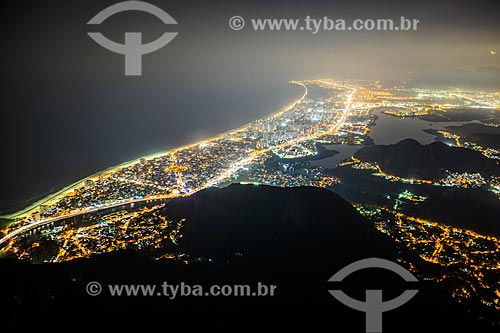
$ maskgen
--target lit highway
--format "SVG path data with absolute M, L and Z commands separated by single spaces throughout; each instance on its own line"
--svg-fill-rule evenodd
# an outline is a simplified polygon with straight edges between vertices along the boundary
M 461 265 L 468 269 L 453 271 L 467 283 L 467 288 L 452 291 L 454 297 L 469 297 L 478 290 L 483 304 L 500 308 L 500 290 L 489 282 L 487 276 L 498 269 L 500 239 L 469 230 L 451 226 L 419 216 L 418 211 L 403 211 L 430 204 L 432 197 L 425 190 L 439 191 L 439 187 L 464 190 L 489 191 L 500 199 L 500 176 L 483 175 L 480 171 L 464 172 L 446 171 L 441 178 L 426 179 L 423 175 L 395 175 L 380 162 L 354 155 L 360 148 L 373 145 L 374 136 L 369 136 L 381 112 L 385 117 L 433 119 L 452 122 L 454 107 L 460 111 L 466 108 L 479 113 L 478 104 L 491 108 L 499 103 L 499 95 L 483 92 L 430 90 L 393 87 L 383 89 L 377 82 L 325 80 L 291 81 L 304 88 L 304 93 L 290 104 L 268 116 L 208 139 L 127 162 L 88 177 L 10 216 L 16 220 L 4 228 L 0 246 L 2 256 L 39 263 L 46 262 L 62 262 L 125 249 L 158 251 L 177 243 L 182 237 L 182 225 L 187 219 L 181 216 L 171 219 L 165 205 L 170 199 L 189 196 L 202 190 L 235 182 L 282 187 L 312 186 L 334 190 L 361 182 L 378 178 L 373 184 L 390 184 L 401 189 L 397 196 L 384 191 L 386 203 L 375 206 L 360 199 L 346 198 L 351 202 L 362 201 L 355 206 L 381 231 L 420 256 L 427 263 L 451 268 Z M 500 150 L 471 141 L 466 135 L 447 127 L 434 132 L 443 142 L 460 150 L 471 149 L 496 162 L 500 159 Z M 339 144 L 354 150 L 346 156 L 330 158 L 340 152 Z M 185 260 L 183 253 L 167 253 L 160 257 Z M 500 123 L 489 120 L 483 126 L 500 127 Z
M 39 221 L 32 222 L 17 229 L 9 233 L 0 239 L 0 247 L 10 240 L 21 234 L 48 224 L 66 219 L 100 211 L 128 204 L 145 202 L 153 200 L 162 200 L 176 197 L 187 196 L 216 184 L 231 176 L 236 171 L 252 162 L 257 157 L 269 151 L 271 149 L 264 149 L 262 150 L 255 150 L 248 154 L 248 157 L 236 162 L 231 165 L 223 172 L 201 186 L 187 191 L 187 193 L 153 195 L 142 198 L 132 198 L 102 205 L 98 207 L 93 207 L 70 212 L 60 215 L 43 219 Z M 207 144 L 222 138 L 228 134 L 233 134 L 246 129 L 251 125 L 248 124 L 241 127 L 205 140 L 177 148 L 166 153 L 152 155 L 156 157 L 168 154 L 172 155 L 189 148 Z M 292 83 L 302 86 L 305 90 L 302 96 L 290 104 L 284 107 L 277 112 L 269 116 L 269 118 L 275 118 L 290 110 L 295 106 L 306 98 L 308 91 L 306 85 L 300 82 L 292 81 Z M 132 181 L 128 179 L 118 179 L 123 182 L 130 183 L 137 185 L 143 185 L 138 181 Z M 115 168 L 115 169 L 122 168 L 127 164 L 134 164 L 138 161 L 134 161 L 122 164 Z M 53 196 L 42 201 L 47 202 L 56 200 Z M 182 175 L 178 174 L 179 183 L 183 186 Z M 161 190 L 166 191 L 164 187 L 153 184 L 153 186 Z M 63 194 L 72 190 L 65 187 Z M 76 183 L 76 186 L 81 185 L 85 180 Z M 297 140 L 288 144 L 292 144 L 302 140 Z M 108 169 L 108 172 L 113 172 L 113 169 Z M 22 213 L 29 214 L 29 211 Z M 288 145 L 284 143 L 282 146 Z
M 12 231 L 0 239 L 0 246 L 19 235 L 44 225 L 85 214 L 93 213 L 131 203 L 138 203 L 153 200 L 160 200 L 183 196 L 187 196 L 204 189 L 215 185 L 227 179 L 237 171 L 250 164 L 259 157 L 271 151 L 320 137 L 326 134 L 330 134 L 336 132 L 343 125 L 347 118 L 351 109 L 353 97 L 356 91 L 356 88 L 348 87 L 351 91 L 344 103 L 343 111 L 334 125 L 330 124 L 326 130 L 312 133 L 308 135 L 303 135 L 294 139 L 278 144 L 274 144 L 262 149 L 251 149 L 245 157 L 235 161 L 225 168 L 220 173 L 197 187 L 190 188 L 185 185 L 181 172 L 175 172 L 177 180 L 177 184 L 183 189 L 183 193 L 174 193 L 150 195 L 139 198 L 129 198 L 107 203 L 96 207 L 90 207 L 69 211 L 63 214 L 41 219 L 22 226 Z M 226 136 L 248 130 L 251 126 L 251 123 L 244 126 L 216 136 L 212 138 L 181 147 L 175 149 L 160 155 L 156 153 L 155 157 L 167 155 L 172 156 L 191 148 L 198 147 L 211 144 L 215 144 Z M 292 81 L 292 83 L 300 85 L 304 88 L 304 94 L 299 98 L 290 104 L 264 119 L 269 120 L 275 120 L 294 109 L 299 104 L 304 101 L 308 94 L 308 89 L 305 83 Z M 126 184 L 139 186 L 143 185 L 147 186 L 151 186 L 162 192 L 166 192 L 167 188 L 159 185 L 148 182 L 128 179 L 121 177 L 116 177 L 116 180 Z M 347 89 L 332 82 L 320 81 L 324 84 L 342 89 Z M 54 197 L 44 201 L 54 201 Z M 123 164 L 115 169 L 124 168 Z M 68 193 L 71 190 L 66 189 L 64 193 Z M 179 166 L 171 168 L 175 171 Z M 112 168 L 109 172 L 113 172 Z
M 207 139 L 124 163 L 81 180 L 16 213 L 3 217 L 16 220 L 3 230 L 4 237 L 0 239 L 0 247 L 23 233 L 51 223 L 120 206 L 129 203 L 138 203 L 187 196 L 235 177 L 244 169 L 258 165 L 273 155 L 283 158 L 293 158 L 316 154 L 315 143 L 362 145 L 373 123 L 373 117 L 369 109 L 390 105 L 394 117 L 406 117 L 419 114 L 428 115 L 430 111 L 421 107 L 433 102 L 436 112 L 444 113 L 450 97 L 462 99 L 465 104 L 474 99 L 490 105 L 499 104 L 495 95 L 482 93 L 476 96 L 466 93 L 425 91 L 421 89 L 417 91 L 394 89 L 368 89 L 358 82 L 325 80 L 290 81 L 304 88 L 304 93 L 294 101 L 272 114 L 240 127 Z M 380 176 L 392 181 L 415 184 L 430 184 L 440 186 L 473 187 L 486 183 L 478 174 L 452 174 L 439 182 L 434 183 L 429 180 L 407 179 L 387 174 L 376 164 L 362 163 L 353 159 L 350 163 L 356 168 L 375 169 L 374 176 Z M 260 167 L 259 173 L 254 172 L 248 180 L 274 186 L 323 186 L 337 183 L 342 180 L 320 176 L 313 170 L 317 176 L 314 183 L 311 178 L 293 179 L 283 171 L 271 173 Z M 466 142 L 456 135 L 443 132 L 439 135 L 453 137 L 457 147 L 469 146 L 490 158 L 495 158 L 500 152 Z M 497 191 L 499 182 L 496 178 L 488 181 L 492 192 Z M 436 104 L 434 94 L 444 96 L 441 104 Z
M 11 239 L 19 235 L 42 226 L 50 224 L 59 221 L 74 217 L 80 216 L 85 214 L 94 213 L 104 210 L 131 204 L 145 202 L 149 201 L 162 200 L 169 199 L 174 197 L 173 195 L 160 195 L 157 196 L 139 199 L 131 199 L 124 202 L 119 202 L 105 206 L 87 209 L 80 211 L 60 216 L 56 216 L 39 221 L 31 223 L 20 228 L 8 234 L 0 239 L 0 246 Z M 182 195 L 177 195 L 175 197 L 184 196 Z

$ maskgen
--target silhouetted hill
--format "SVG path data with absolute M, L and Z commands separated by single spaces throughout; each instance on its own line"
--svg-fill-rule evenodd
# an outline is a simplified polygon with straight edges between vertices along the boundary
M 483 176 L 496 175 L 500 175 L 500 166 L 494 161 L 487 158 L 480 153 L 469 149 L 455 147 L 451 147 L 441 142 L 434 142 L 428 145 L 423 145 L 412 139 L 405 139 L 396 144 L 388 145 L 377 145 L 360 149 L 354 156 L 362 161 L 373 162 L 377 162 L 382 170 L 386 173 L 406 178 L 435 180 L 443 178 L 446 175 L 445 170 L 452 172 L 468 172 L 473 173 L 480 172 Z
M 354 243 L 364 244 L 358 248 L 349 248 L 348 253 L 351 258 L 359 253 L 361 257 L 368 251 L 373 251 L 381 245 L 380 236 L 350 204 L 333 192 L 311 187 L 282 189 L 268 186 L 249 186 L 234 184 L 223 190 L 210 189 L 189 197 L 181 198 L 171 202 L 164 210 L 173 219 L 185 217 L 188 221 L 183 230 L 183 246 L 191 252 L 201 256 L 224 256 L 239 252 L 245 253 L 245 257 L 256 258 L 260 261 L 267 258 L 282 257 L 283 260 L 288 260 L 288 253 L 300 244 L 307 244 L 312 249 L 318 247 L 316 256 L 322 256 L 326 253 L 342 250 Z M 257 238 L 260 246 L 254 246 Z
M 470 136 L 478 133 L 491 134 L 500 134 L 500 127 L 489 126 L 479 123 L 468 123 L 463 125 L 457 126 L 449 126 L 445 128 L 453 133 L 457 134 L 461 136 Z
M 459 135 L 469 142 L 473 142 L 482 146 L 495 149 L 500 149 L 500 127 L 489 126 L 481 124 L 475 123 L 471 123 L 469 124 L 465 124 L 461 126 L 450 126 L 446 128 L 451 132 Z
M 170 218 L 187 217 L 179 250 L 187 254 L 188 265 L 181 261 L 167 260 L 153 261 L 137 252 L 116 252 L 58 264 L 35 265 L 15 260 L 0 260 L 0 276 L 2 280 L 2 327 L 19 329 L 34 328 L 123 329 L 163 328 L 167 330 L 192 328 L 221 331 L 240 331 L 246 329 L 304 329 L 315 331 L 324 328 L 336 332 L 365 332 L 365 314 L 342 305 L 328 293 L 329 289 L 340 288 L 353 297 L 363 301 L 366 289 L 384 289 L 384 299 L 394 298 L 410 287 L 392 273 L 374 268 L 353 274 L 338 286 L 326 281 L 342 267 L 359 259 L 371 257 L 380 257 L 392 260 L 405 255 L 384 235 L 378 232 L 345 201 L 335 194 L 323 189 L 232 185 L 227 188 L 205 190 L 191 196 L 170 201 L 163 212 Z M 422 332 L 430 327 L 434 329 L 486 331 L 484 325 L 452 300 L 431 282 L 421 280 L 416 287 L 421 291 L 410 302 L 399 308 L 384 314 L 384 332 Z M 165 281 L 171 284 L 181 283 L 205 286 L 250 284 L 254 289 L 258 283 L 277 285 L 275 296 L 179 297 L 173 299 L 163 296 L 112 297 L 106 288 L 107 284 L 154 284 L 158 288 Z M 84 290 L 90 281 L 98 281 L 105 288 L 100 296 L 88 296 Z M 429 272 L 440 269 L 429 264 Z
M 469 141 L 475 143 L 484 147 L 496 149 L 500 149 L 500 134 L 492 134 L 480 133 L 476 133 L 466 138 L 468 142 Z

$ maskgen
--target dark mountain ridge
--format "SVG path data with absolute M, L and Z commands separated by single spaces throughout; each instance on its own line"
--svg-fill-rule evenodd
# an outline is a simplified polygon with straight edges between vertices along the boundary
M 406 178 L 432 180 L 437 180 L 446 176 L 446 169 L 450 172 L 469 173 L 480 173 L 484 176 L 496 175 L 500 175 L 500 167 L 495 161 L 491 160 L 484 156 L 479 152 L 464 148 L 452 147 L 440 142 L 436 142 L 426 145 L 422 145 L 418 142 L 412 139 L 405 139 L 395 144 L 389 145 L 379 145 L 368 147 L 364 147 L 357 152 L 354 156 L 362 161 L 378 163 L 383 172 L 393 175 Z
M 366 289 L 383 289 L 385 299 L 394 298 L 410 287 L 419 289 L 418 293 L 407 305 L 383 314 L 385 332 L 421 332 L 430 327 L 451 331 L 465 329 L 481 332 L 487 331 L 485 326 L 461 306 L 452 301 L 446 293 L 431 282 L 422 280 L 416 285 L 410 286 L 393 273 L 378 269 L 370 269 L 355 273 L 340 284 L 327 283 L 328 279 L 341 268 L 359 259 L 379 257 L 394 261 L 404 253 L 389 238 L 378 232 L 348 203 L 332 192 L 315 188 L 274 188 L 266 186 L 232 185 L 223 189 L 207 189 L 189 197 L 170 200 L 163 211 L 170 218 L 187 218 L 178 250 L 188 254 L 188 265 L 180 260 L 152 260 L 137 252 L 116 252 L 62 263 L 35 265 L 16 260 L 0 260 L 0 274 L 3 290 L 2 302 L 4 306 L 2 326 L 9 328 L 26 328 L 63 327 L 129 329 L 137 326 L 143 328 L 164 326 L 170 329 L 192 328 L 225 331 L 249 329 L 306 329 L 315 331 L 325 327 L 335 332 L 365 332 L 365 314 L 346 307 L 331 296 L 327 290 L 340 288 L 353 297 L 363 301 Z M 210 297 L 190 296 L 173 298 L 157 296 L 111 296 L 106 286 L 110 284 L 151 284 L 159 287 L 163 282 L 204 286 L 249 284 L 254 289 L 258 283 L 278 286 L 274 297 Z M 104 288 L 99 296 L 87 296 L 86 287 L 92 281 L 98 281 Z

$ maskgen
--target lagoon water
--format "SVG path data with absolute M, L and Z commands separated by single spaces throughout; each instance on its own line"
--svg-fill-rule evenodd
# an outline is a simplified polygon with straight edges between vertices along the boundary
M 327 149 L 331 150 L 335 150 L 339 152 L 339 154 L 319 160 L 313 161 L 310 162 L 312 166 L 318 166 L 328 168 L 336 168 L 337 164 L 345 159 L 349 158 L 358 150 L 363 146 L 354 145 L 338 144 L 332 145 L 324 145 Z
M 401 118 L 383 114 L 381 110 L 374 112 L 378 117 L 376 124 L 368 135 L 374 140 L 374 144 L 381 145 L 394 144 L 406 138 L 412 138 L 422 144 L 428 144 L 434 142 L 434 136 L 423 131 L 425 129 L 443 129 L 448 126 L 458 126 L 469 122 L 465 121 L 453 122 L 430 122 L 422 120 L 418 118 Z
M 422 144 L 431 144 L 434 140 L 434 136 L 423 131 L 426 129 L 443 129 L 448 126 L 458 126 L 469 122 L 465 121 L 435 122 L 434 123 L 422 120 L 418 118 L 401 118 L 383 114 L 381 110 L 374 112 L 378 117 L 376 125 L 372 127 L 369 136 L 373 139 L 375 144 L 381 145 L 394 144 L 406 138 L 411 138 Z M 363 146 L 335 144 L 337 145 L 324 145 L 328 149 L 340 152 L 334 156 L 311 162 L 312 166 L 319 166 L 327 168 L 335 168 L 339 162 L 352 156 L 358 150 Z

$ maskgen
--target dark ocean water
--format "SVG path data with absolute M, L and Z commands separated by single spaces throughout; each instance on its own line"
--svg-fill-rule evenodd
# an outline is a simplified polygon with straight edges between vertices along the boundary
M 304 90 L 282 80 L 259 80 L 206 82 L 172 81 L 166 80 L 152 84 L 145 79 L 146 85 L 124 82 L 69 82 L 66 87 L 62 81 L 49 84 L 44 80 L 22 82 L 9 88 L 11 92 L 3 101 L 14 109 L 5 117 L 9 110 L 4 110 L 4 120 L 1 132 L 2 147 L 0 212 L 20 208 L 30 202 L 92 173 L 137 157 L 165 150 L 211 136 L 239 126 L 277 110 L 299 96 Z M 113 89 L 106 88 L 113 83 Z
M 88 27 L 88 20 L 114 1 L 90 0 L 41 2 L 2 2 L 0 25 L 8 52 L 1 52 L 0 80 L 0 145 L 1 150 L 0 177 L 0 211 L 6 211 L 9 206 L 25 206 L 28 202 L 95 172 L 131 159 L 205 138 L 241 125 L 275 111 L 301 93 L 303 88 L 288 84 L 289 79 L 302 79 L 304 75 L 271 64 L 265 47 L 258 47 L 227 27 L 227 18 L 233 13 L 231 8 L 222 9 L 215 6 L 199 6 L 181 1 L 155 1 L 179 22 L 174 26 L 167 26 L 147 13 L 129 12 L 114 16 L 98 27 Z M 124 57 L 99 46 L 86 34 L 90 31 L 98 31 L 117 43 L 123 42 L 125 31 L 142 32 L 144 42 L 153 41 L 166 31 L 178 31 L 178 37 L 161 50 L 142 56 L 142 77 L 124 77 Z

